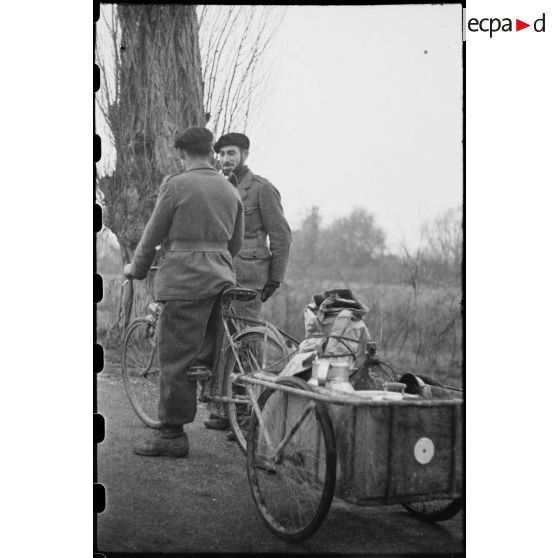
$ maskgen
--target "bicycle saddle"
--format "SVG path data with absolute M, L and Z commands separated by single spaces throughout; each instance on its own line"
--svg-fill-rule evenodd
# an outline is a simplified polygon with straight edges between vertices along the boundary
M 233 287 L 228 289 L 224 290 L 222 294 L 223 300 L 232 300 L 247 301 L 252 300 L 257 297 L 258 292 L 253 289 L 238 287 Z

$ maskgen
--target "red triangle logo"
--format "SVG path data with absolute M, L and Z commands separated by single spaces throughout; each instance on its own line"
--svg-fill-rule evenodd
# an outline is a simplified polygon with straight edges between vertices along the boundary
M 530 26 L 531 25 L 522 21 L 523 20 L 516 19 L 516 31 L 519 31 L 526 28 Z

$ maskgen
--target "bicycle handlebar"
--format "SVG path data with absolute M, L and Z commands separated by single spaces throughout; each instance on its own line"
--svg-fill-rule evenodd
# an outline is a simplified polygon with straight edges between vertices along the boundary
M 154 271 L 158 270 L 159 266 L 151 266 L 149 269 L 149 271 Z M 131 279 L 136 279 L 134 278 L 128 278 L 122 283 L 122 287 L 124 287 L 130 280 Z

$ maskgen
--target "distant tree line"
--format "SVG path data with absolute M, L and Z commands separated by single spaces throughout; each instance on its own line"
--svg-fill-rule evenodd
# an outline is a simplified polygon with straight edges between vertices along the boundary
M 378 284 L 408 284 L 415 289 L 426 286 L 460 285 L 462 268 L 462 221 L 460 208 L 445 210 L 431 222 L 423 225 L 418 245 L 413 250 L 401 242 L 398 254 L 387 251 L 387 236 L 372 214 L 363 209 L 356 209 L 348 215 L 336 219 L 326 226 L 322 225 L 322 218 L 318 207 L 312 207 L 298 229 L 294 230 L 288 280 L 296 280 L 302 276 L 324 277 L 342 282 L 369 281 Z M 115 275 L 121 273 L 122 265 L 118 244 L 106 228 L 98 237 L 97 252 L 100 272 Z
M 292 254 L 286 281 L 265 306 L 266 318 L 299 339 L 305 336 L 303 312 L 313 295 L 326 289 L 348 287 L 370 308 L 365 321 L 373 338 L 378 342 L 383 357 L 401 370 L 418 370 L 454 385 L 460 385 L 462 360 L 461 283 L 462 234 L 460 208 L 447 210 L 423 226 L 418 244 L 412 249 L 401 243 L 396 254 L 388 251 L 386 235 L 371 213 L 359 209 L 324 226 L 318 208 L 313 207 L 293 234 Z M 100 331 L 109 329 L 118 312 L 122 280 L 122 263 L 118 242 L 106 228 L 97 237 L 98 270 L 105 280 L 105 293 L 99 325 Z M 110 339 L 103 337 L 104 342 L 110 344 Z
M 289 275 L 290 279 L 311 275 L 347 282 L 354 281 L 371 281 L 378 284 L 409 284 L 416 290 L 422 285 L 458 285 L 461 280 L 462 252 L 462 221 L 460 208 L 446 210 L 429 223 L 423 225 L 418 245 L 412 249 L 402 242 L 397 253 L 388 252 L 386 233 L 378 224 L 374 215 L 363 209 L 355 209 L 348 215 L 336 219 L 324 227 L 318 206 L 312 207 L 298 229 L 294 231 Z

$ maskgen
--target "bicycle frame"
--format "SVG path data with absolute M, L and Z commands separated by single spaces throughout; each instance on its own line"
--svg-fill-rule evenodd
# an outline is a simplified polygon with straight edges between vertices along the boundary
M 225 405 L 229 403 L 241 403 L 246 401 L 221 395 L 227 359 L 227 351 L 231 351 L 239 370 L 244 373 L 244 367 L 239 352 L 240 344 L 236 342 L 237 337 L 252 333 L 263 334 L 264 342 L 263 365 L 257 372 L 263 371 L 269 365 L 267 351 L 267 341 L 270 337 L 287 352 L 288 348 L 284 340 L 286 338 L 291 342 L 298 345 L 298 341 L 287 333 L 283 332 L 267 321 L 241 316 L 235 313 L 230 300 L 222 304 L 217 335 L 217 344 L 213 369 L 211 376 L 202 387 L 202 392 L 200 396 L 200 401 L 213 403 L 219 405 Z M 225 414 L 224 409 L 221 414 Z

